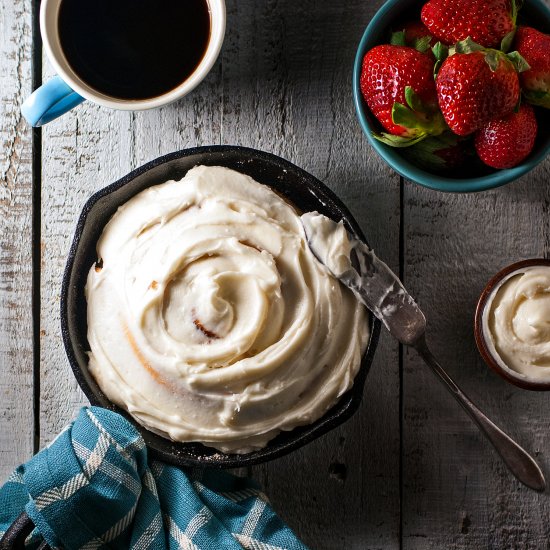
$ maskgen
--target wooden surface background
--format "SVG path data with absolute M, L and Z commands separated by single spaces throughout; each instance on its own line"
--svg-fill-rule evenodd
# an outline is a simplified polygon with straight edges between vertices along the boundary
M 19 114 L 22 102 L 34 85 L 53 74 L 36 37 L 36 9 L 30 0 L 0 0 L 0 367 L 0 478 L 52 438 L 86 401 L 75 382 L 64 352 L 59 329 L 59 294 L 65 259 L 81 207 L 91 194 L 148 160 L 180 148 L 217 143 L 246 145 L 279 154 L 319 177 L 349 205 L 378 254 L 398 271 L 427 314 L 431 346 L 449 372 L 485 412 L 536 455 L 544 470 L 550 475 L 549 394 L 529 392 L 512 387 L 487 369 L 476 351 L 472 330 L 475 303 L 485 283 L 497 270 L 511 262 L 530 257 L 550 257 L 550 161 L 516 183 L 494 191 L 470 195 L 452 195 L 429 191 L 403 180 L 374 155 L 356 121 L 351 98 L 351 67 L 362 31 L 379 6 L 381 0 L 227 0 L 228 24 L 222 55 L 206 80 L 188 97 L 163 109 L 138 113 L 113 112 L 87 103 L 34 134 Z M 533 493 L 514 480 L 466 416 L 418 359 L 383 333 L 359 411 L 348 423 L 298 452 L 248 472 L 261 482 L 277 510 L 312 549 L 375 549 L 550 548 L 549 495 Z

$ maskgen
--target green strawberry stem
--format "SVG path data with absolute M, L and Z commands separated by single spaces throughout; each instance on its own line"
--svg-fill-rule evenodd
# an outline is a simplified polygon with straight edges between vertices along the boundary
M 432 37 L 429 35 L 414 39 L 413 48 L 422 53 L 426 52 L 428 50 Z M 407 46 L 406 40 L 405 29 L 400 31 L 396 31 L 391 34 L 390 44 L 396 46 Z
M 400 31 L 397 31 L 392 33 L 390 40 L 390 44 L 396 46 L 406 46 L 405 33 L 404 29 Z
M 523 4 L 523 0 L 511 0 L 511 17 L 515 27 L 516 24 L 518 11 L 522 8 Z
M 516 72 L 520 73 L 530 69 L 529 65 L 519 52 L 515 51 L 508 53 L 498 50 L 489 48 L 485 48 L 475 42 L 469 37 L 468 37 L 462 41 L 457 42 L 455 46 L 450 48 L 449 55 L 453 55 L 455 53 L 464 54 L 468 54 L 479 51 L 485 53 L 485 60 L 492 72 L 495 72 L 498 68 L 502 59 L 505 59 L 513 65 Z
M 531 68 L 527 61 L 524 59 L 518 51 L 514 51 L 507 54 L 506 57 L 511 61 L 515 68 L 518 73 L 520 73 L 528 70 Z
M 411 86 L 405 86 L 405 98 L 408 106 L 414 111 L 421 113 L 426 112 L 428 109 L 414 90 Z
M 514 26 L 513 30 L 504 36 L 501 42 L 500 49 L 502 52 L 507 53 L 511 48 L 515 35 L 517 29 L 516 25 L 517 17 L 517 13 L 521 6 L 521 0 L 515 1 L 517 0 L 511 0 L 511 10 L 510 14 Z M 519 1 L 520 5 L 517 5 Z
M 434 68 L 433 74 L 435 79 L 440 68 L 444 60 L 448 57 L 449 53 L 449 47 L 444 44 L 438 41 L 431 49 L 436 61 Z
M 408 136 L 399 136 L 386 133 L 373 133 L 373 137 L 393 147 L 408 147 L 430 136 L 437 136 L 448 130 L 443 117 L 440 111 L 433 111 L 428 108 L 411 86 L 406 86 L 405 91 L 405 98 L 408 106 L 395 102 L 392 108 L 392 120 L 394 124 L 402 126 L 406 129 L 409 134 Z
M 395 124 L 402 126 L 410 130 L 415 130 L 428 135 L 438 135 L 447 129 L 442 113 L 438 111 L 429 114 L 415 111 L 401 104 L 396 102 L 392 109 L 392 119 Z
M 457 148 L 460 144 L 465 142 L 464 138 L 460 138 L 449 130 L 437 137 L 431 136 L 412 147 L 408 148 L 403 151 L 403 156 L 412 163 L 422 168 L 436 172 L 443 172 L 454 166 L 449 166 L 445 156 L 439 153 Z M 467 149 L 462 147 L 459 154 L 466 156 Z
M 431 40 L 432 40 L 432 36 L 428 35 L 418 38 L 417 37 L 414 41 L 413 47 L 418 51 L 422 53 L 426 52 L 429 49 Z
M 500 49 L 502 52 L 507 53 L 511 48 L 516 32 L 516 27 L 514 27 L 514 29 L 504 36 L 504 37 L 501 42 Z
M 375 139 L 392 147 L 399 148 L 409 147 L 429 137 L 429 134 L 419 134 L 413 138 L 409 137 L 404 137 L 391 134 L 385 132 L 379 133 L 373 132 L 372 135 Z
M 489 51 L 481 45 L 475 42 L 468 36 L 467 38 L 463 40 L 456 43 L 453 50 L 452 48 L 450 54 L 451 55 L 455 53 L 468 54 L 477 51 Z
M 550 92 L 542 90 L 523 90 L 523 94 L 527 102 L 533 105 L 550 109 Z

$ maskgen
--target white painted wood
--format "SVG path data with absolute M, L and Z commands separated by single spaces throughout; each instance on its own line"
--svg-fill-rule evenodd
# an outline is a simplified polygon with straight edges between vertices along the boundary
M 127 113 L 115 113 L 87 103 L 75 111 L 43 128 L 42 163 L 42 258 L 41 285 L 41 358 L 40 441 L 42 446 L 50 441 L 74 415 L 85 400 L 74 378 L 66 357 L 61 337 L 59 316 L 61 282 L 67 253 L 72 239 L 75 225 L 82 206 L 91 194 L 131 169 L 132 161 L 128 149 L 131 143 L 131 115 Z M 45 80 L 50 74 L 50 66 L 46 63 Z
M 240 1 L 231 4 L 228 14 L 229 31 L 223 54 L 223 142 L 250 145 L 277 153 L 301 166 L 324 181 L 350 206 L 371 242 L 394 267 L 398 270 L 399 216 L 399 178 L 384 165 L 368 145 L 355 118 L 351 95 L 351 69 L 356 47 L 365 26 L 377 7 L 374 3 L 350 1 L 345 4 L 317 0 L 266 2 Z M 253 469 L 279 513 L 311 547 L 316 549 L 355 548 L 397 548 L 399 543 L 399 382 L 397 345 L 384 337 L 367 383 L 365 402 L 355 417 L 341 428 L 287 457 Z
M 50 441 L 87 401 L 78 386 L 67 361 L 60 333 L 60 295 L 62 274 L 77 220 L 83 205 L 93 193 L 118 179 L 140 164 L 164 154 L 195 145 L 217 142 L 220 128 L 219 103 L 215 88 L 219 73 L 219 64 L 197 90 L 176 104 L 152 111 L 133 113 L 107 110 L 87 102 L 72 112 L 43 128 L 43 150 L 42 235 L 44 246 L 43 252 L 41 325 L 42 329 L 41 352 L 41 445 Z M 51 75 L 51 68 L 45 59 L 45 79 Z
M 84 401 L 66 361 L 59 332 L 59 299 L 61 274 L 75 223 L 81 207 L 91 193 L 151 158 L 180 148 L 215 143 L 243 144 L 280 154 L 326 181 L 352 208 L 373 243 L 398 269 L 399 179 L 374 156 L 356 122 L 351 102 L 350 73 L 354 50 L 364 25 L 376 8 L 355 0 L 346 8 L 326 2 L 265 2 L 228 1 L 228 30 L 221 58 L 209 76 L 195 92 L 175 105 L 160 110 L 134 114 L 114 113 L 88 104 L 44 128 L 42 222 L 44 261 L 42 276 L 42 373 L 41 426 L 42 444 L 53 437 Z M 254 468 L 254 476 L 260 477 L 277 510 L 313 548 L 333 548 L 341 543 L 348 548 L 394 548 L 398 547 L 399 442 L 397 346 L 384 338 L 369 381 L 365 404 L 352 422 L 307 449 L 265 467 Z M 329 472 L 343 463 L 348 470 L 345 482 Z M 334 520 L 342 526 L 334 530 Z
M 33 360 L 31 299 L 32 277 L 31 215 L 32 185 L 31 133 L 20 113 L 21 103 L 31 91 L 31 4 L 24 0 L 14 0 L 2 4 L 0 11 L 0 370 L 0 480 L 4 479 L 16 465 L 32 456 L 34 423 L 33 418 Z
M 405 258 L 405 284 L 418 299 L 428 318 L 430 342 L 434 352 L 463 389 L 485 412 L 537 457 L 548 478 L 550 470 L 550 424 L 548 418 L 549 394 L 525 391 L 509 384 L 488 369 L 477 352 L 473 334 L 473 321 L 476 302 L 485 284 L 501 268 L 520 259 L 550 256 L 550 187 L 550 164 L 549 160 L 520 181 L 500 189 L 476 195 L 444 195 L 406 184 L 404 216 L 406 233 Z M 404 368 L 404 456 L 403 549 L 475 548 L 538 549 L 548 548 L 550 503 L 547 495 L 539 495 L 524 487 L 511 476 L 496 454 L 455 402 L 417 357 L 411 352 L 406 354 Z
M 350 83 L 354 51 L 364 27 L 381 2 L 310 0 L 228 0 L 228 31 L 221 58 L 201 87 L 177 104 L 158 110 L 136 114 L 113 112 L 88 104 L 43 129 L 42 203 L 41 338 L 41 445 L 49 441 L 85 402 L 66 360 L 59 329 L 59 292 L 65 260 L 79 211 L 90 194 L 154 157 L 180 148 L 213 143 L 237 143 L 281 154 L 325 181 L 351 208 L 377 251 L 395 270 L 399 270 L 399 179 L 374 153 L 362 135 L 352 109 Z M 514 388 L 487 369 L 476 351 L 472 330 L 474 305 L 486 281 L 501 267 L 519 259 L 537 256 L 550 257 L 550 164 L 549 160 L 521 181 L 495 191 L 473 195 L 444 195 L 406 183 L 404 196 L 405 282 L 427 313 L 433 350 L 454 378 L 484 410 L 539 459 L 544 469 L 550 472 L 549 395 Z M 548 497 L 531 492 L 514 480 L 462 411 L 413 353 L 404 353 L 403 484 L 403 549 L 546 548 L 550 537 Z M 400 546 L 399 459 L 399 371 L 397 346 L 383 333 L 360 411 L 346 425 L 287 457 L 252 469 L 280 514 L 313 549 L 345 548 L 392 549 Z M 32 453 L 31 190 L 31 133 L 19 115 L 21 101 L 30 91 L 30 3 L 23 0 L 3 1 L 0 11 L 0 188 L 0 477 Z M 52 74 L 46 63 L 44 77 Z

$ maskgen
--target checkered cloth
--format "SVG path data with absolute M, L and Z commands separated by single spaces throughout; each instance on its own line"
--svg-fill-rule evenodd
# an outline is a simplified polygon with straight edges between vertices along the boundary
M 187 471 L 155 461 L 148 461 L 144 441 L 135 428 L 120 415 L 98 407 L 81 409 L 75 422 L 67 427 L 50 445 L 13 473 L 0 491 L 0 536 L 24 509 L 37 527 L 27 541 L 26 548 L 36 547 L 39 532 L 52 548 L 77 549 L 143 549 L 228 550 L 245 548 L 255 550 L 302 549 L 306 548 L 270 508 L 266 498 L 252 482 L 220 471 Z

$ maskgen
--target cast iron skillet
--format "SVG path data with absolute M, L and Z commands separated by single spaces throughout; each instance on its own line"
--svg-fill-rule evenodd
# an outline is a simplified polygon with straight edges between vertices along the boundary
M 96 260 L 96 244 L 104 227 L 118 207 L 145 188 L 173 179 L 181 179 L 189 169 L 199 164 L 224 166 L 249 175 L 259 182 L 266 184 L 287 198 L 302 211 L 318 211 L 338 221 L 342 219 L 348 228 L 364 239 L 360 228 L 347 209 L 327 187 L 314 177 L 280 157 L 253 149 L 236 146 L 206 146 L 178 151 L 156 159 L 135 170 L 118 181 L 94 194 L 85 205 L 79 219 L 67 262 L 62 285 L 61 306 L 61 328 L 68 359 L 78 382 L 91 403 L 121 413 L 137 427 L 142 434 L 152 456 L 166 462 L 181 466 L 223 468 L 235 468 L 264 462 L 281 456 L 302 446 L 344 422 L 355 412 L 361 400 L 365 380 L 374 355 L 381 324 L 370 315 L 370 341 L 352 389 L 342 396 L 336 405 L 315 423 L 280 434 L 263 449 L 243 455 L 225 454 L 198 443 L 177 443 L 149 431 L 137 423 L 126 413 L 111 403 L 98 386 L 88 370 L 87 311 L 84 289 L 88 272 Z

